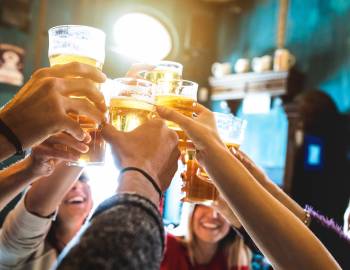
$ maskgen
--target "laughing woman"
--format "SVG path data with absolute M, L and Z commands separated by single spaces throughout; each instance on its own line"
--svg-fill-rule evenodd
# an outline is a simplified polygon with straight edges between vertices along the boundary
M 161 270 L 240 270 L 246 270 L 250 269 L 251 253 L 250 249 L 245 245 L 243 239 L 231 228 L 231 224 L 221 214 L 211 207 L 200 205 L 191 205 L 188 218 L 188 227 L 183 237 L 176 237 L 168 234 L 164 259 L 161 266 Z

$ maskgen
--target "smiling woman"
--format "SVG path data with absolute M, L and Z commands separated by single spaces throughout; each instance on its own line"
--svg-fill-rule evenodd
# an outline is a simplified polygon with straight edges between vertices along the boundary
M 114 38 L 116 45 L 116 52 L 123 54 L 141 61 L 160 60 L 168 56 L 172 49 L 172 41 L 171 36 L 166 27 L 160 21 L 153 17 L 143 13 L 128 13 L 117 20 L 114 26 Z
M 243 239 L 236 234 L 229 223 L 225 220 L 223 216 L 210 207 L 202 205 L 191 205 L 191 210 L 188 217 L 188 228 L 183 237 L 176 237 L 168 234 L 164 259 L 161 266 L 161 270 L 210 270 L 245 270 L 250 269 L 251 253 L 250 249 L 245 245 Z

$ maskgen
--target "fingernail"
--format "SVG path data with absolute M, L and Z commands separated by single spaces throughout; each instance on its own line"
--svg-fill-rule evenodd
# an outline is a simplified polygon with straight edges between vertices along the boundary
M 83 145 L 82 148 L 83 148 L 82 151 L 83 153 L 87 153 L 89 150 L 89 146 L 85 145 Z

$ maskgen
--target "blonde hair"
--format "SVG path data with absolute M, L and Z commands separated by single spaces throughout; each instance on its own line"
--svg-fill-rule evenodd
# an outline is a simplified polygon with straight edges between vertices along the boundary
M 227 239 L 230 232 L 219 242 L 218 248 L 223 250 L 226 255 L 227 253 L 227 264 L 229 269 L 234 266 L 238 267 L 239 270 L 241 266 L 247 266 L 251 268 L 252 253 L 250 249 L 246 246 L 242 237 L 238 234 L 232 239 Z M 189 258 L 193 266 L 195 264 L 194 251 L 196 248 L 197 242 L 195 234 L 193 230 L 193 215 L 196 205 L 192 205 L 188 206 L 187 227 L 184 231 L 184 235 L 181 241 L 187 249 Z M 229 230 L 233 230 L 232 228 Z

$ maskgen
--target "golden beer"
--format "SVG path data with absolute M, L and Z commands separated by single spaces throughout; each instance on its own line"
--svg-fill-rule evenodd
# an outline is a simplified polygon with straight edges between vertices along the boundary
M 75 165 L 84 166 L 89 164 L 94 165 L 102 164 L 104 162 L 105 150 L 105 143 L 102 137 L 100 129 L 96 123 L 87 117 L 83 115 L 77 115 L 71 113 L 69 116 L 78 121 L 82 129 L 90 134 L 91 140 L 88 145 L 90 150 L 86 153 L 81 153 L 78 162 L 70 162 L 71 165 Z M 73 62 L 78 62 L 90 65 L 102 70 L 103 64 L 94 59 L 88 57 L 76 55 L 64 54 L 57 54 L 49 57 L 50 65 L 52 66 L 65 64 Z M 84 97 L 70 96 L 73 98 L 86 98 Z
M 195 106 L 196 106 L 196 102 L 192 99 L 187 97 L 175 95 L 160 95 L 156 96 L 156 104 L 162 106 L 171 108 L 179 112 L 184 115 L 192 118 Z M 186 148 L 191 146 L 192 144 L 185 134 L 178 125 L 170 121 L 166 121 L 167 126 L 172 129 L 176 131 L 179 137 L 179 147 L 181 151 L 186 149 Z
M 155 109 L 154 105 L 150 103 L 143 100 L 140 100 L 129 97 L 113 97 L 110 102 L 110 120 L 112 124 L 117 130 L 121 131 L 128 132 L 133 130 L 150 119 L 154 117 L 155 113 Z
M 160 70 L 154 69 L 156 70 L 149 71 L 145 73 L 145 79 L 152 82 L 153 83 L 157 83 L 162 80 L 169 81 L 176 80 L 180 80 L 181 78 L 181 73 L 180 75 L 177 71 L 171 70 Z
M 88 57 L 76 55 L 62 54 L 55 54 L 57 55 L 52 55 L 49 57 L 50 65 L 52 66 L 65 64 L 73 62 L 77 62 L 90 65 L 102 70 L 103 64 L 94 59 Z
M 60 25 L 51 28 L 48 32 L 49 36 L 49 48 L 48 52 L 50 64 L 51 66 L 67 64 L 73 62 L 78 62 L 92 66 L 102 70 L 102 68 L 105 56 L 105 33 L 97 28 L 81 25 Z M 89 133 L 92 139 L 89 145 L 89 152 L 80 155 L 80 159 L 76 162 L 70 162 L 74 165 L 102 164 L 104 160 L 105 147 L 105 143 L 102 138 L 100 129 L 96 123 L 84 115 L 70 114 L 70 116 L 79 123 L 82 129 Z M 71 96 L 71 98 L 79 98 L 88 99 L 86 96 Z

